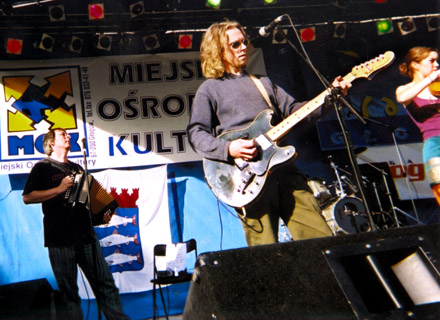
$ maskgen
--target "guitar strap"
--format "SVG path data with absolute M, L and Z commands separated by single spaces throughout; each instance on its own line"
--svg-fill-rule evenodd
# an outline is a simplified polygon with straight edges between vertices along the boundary
M 271 110 L 272 109 L 279 118 L 280 119 L 282 119 L 278 110 L 278 109 L 275 108 L 270 100 L 269 96 L 268 96 L 267 92 L 259 78 L 258 78 L 255 76 L 250 74 L 249 76 L 256 86 L 266 102 L 269 106 Z

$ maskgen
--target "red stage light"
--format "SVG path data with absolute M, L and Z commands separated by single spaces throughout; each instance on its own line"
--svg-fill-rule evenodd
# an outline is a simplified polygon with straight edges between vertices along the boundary
M 306 28 L 300 29 L 300 34 L 302 42 L 306 42 L 313 41 L 316 39 L 315 27 L 309 27 L 311 28 Z
M 375 0 L 376 3 L 381 4 L 385 3 L 388 1 L 386 0 Z
M 103 19 L 104 17 L 104 5 L 102 4 L 98 4 L 98 3 L 96 4 L 89 4 L 88 8 L 89 10 L 89 18 L 90 20 Z
M 7 47 L 7 53 L 12 54 L 20 55 L 22 52 L 22 48 L 23 42 L 21 39 L 17 39 L 9 38 L 7 42 L 6 49 Z
M 181 49 L 191 49 L 192 47 L 192 35 L 188 34 L 181 34 L 183 35 L 179 35 L 179 39 L 178 48 Z

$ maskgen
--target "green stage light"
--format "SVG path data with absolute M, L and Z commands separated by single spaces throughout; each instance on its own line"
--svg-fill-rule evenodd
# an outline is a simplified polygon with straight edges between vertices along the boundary
M 393 32 L 393 28 L 392 21 L 390 20 L 381 20 L 376 23 L 377 33 L 380 35 L 386 34 L 392 32 Z
M 271 5 L 276 3 L 278 1 L 276 0 L 264 0 L 264 4 L 267 5 Z
M 206 5 L 209 7 L 215 8 L 219 8 L 221 4 L 221 0 L 207 0 Z

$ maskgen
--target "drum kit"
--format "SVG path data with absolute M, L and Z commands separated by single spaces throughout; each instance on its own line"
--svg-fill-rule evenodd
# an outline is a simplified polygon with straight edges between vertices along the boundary
M 357 187 L 353 184 L 347 176 L 339 174 L 340 169 L 331 161 L 330 164 L 335 173 L 337 179 L 332 185 L 327 186 L 325 180 L 317 178 L 309 179 L 308 183 L 314 194 L 321 208 L 321 213 L 334 235 L 343 234 L 354 234 L 369 231 L 370 227 L 366 213 L 366 208 L 360 199 L 354 196 L 357 191 Z

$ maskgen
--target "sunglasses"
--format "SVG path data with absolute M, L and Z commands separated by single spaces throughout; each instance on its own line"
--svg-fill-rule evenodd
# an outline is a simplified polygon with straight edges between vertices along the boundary
M 247 47 L 249 42 L 248 39 L 244 39 L 240 41 L 236 41 L 230 44 L 233 49 L 237 49 L 241 47 L 242 43 L 243 44 Z

